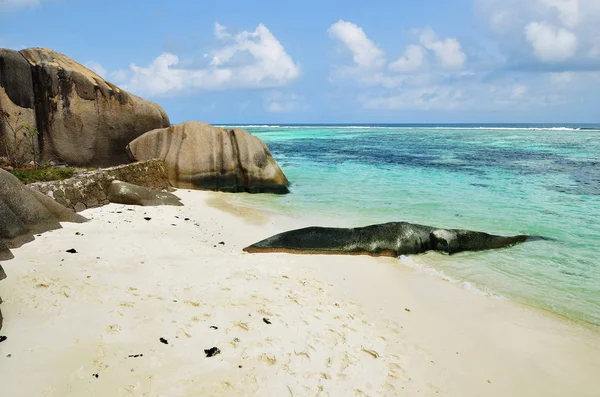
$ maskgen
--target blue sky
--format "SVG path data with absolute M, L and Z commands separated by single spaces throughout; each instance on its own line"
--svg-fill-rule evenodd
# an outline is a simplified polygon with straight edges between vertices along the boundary
M 48 47 L 62 53 L 91 68 L 111 82 L 163 106 L 173 122 L 199 120 L 215 123 L 342 123 L 537 122 L 600 122 L 600 0 L 417 0 L 344 1 L 332 0 L 274 1 L 102 0 L 0 0 L 0 48 Z

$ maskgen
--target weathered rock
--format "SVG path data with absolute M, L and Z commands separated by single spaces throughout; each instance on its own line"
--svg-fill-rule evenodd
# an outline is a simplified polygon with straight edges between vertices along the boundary
M 288 193 L 288 181 L 262 140 L 241 129 L 225 129 L 198 122 L 187 122 L 151 131 L 132 141 L 127 147 L 132 158 L 136 160 L 145 160 L 153 158 L 160 158 L 166 161 L 171 184 L 176 187 L 234 192 L 267 193 Z
M 26 187 L 15 177 L 0 168 L 0 260 L 10 259 L 11 255 L 8 249 L 17 247 L 34 239 L 33 235 L 61 227 L 60 222 L 86 222 L 85 218 L 62 206 L 43 194 Z
M 165 192 L 158 192 L 145 187 L 143 187 L 121 181 L 115 180 L 111 184 L 108 190 L 108 198 L 110 202 L 114 203 L 130 205 L 151 206 L 169 205 L 172 206 L 182 206 L 180 198 L 171 193 Z
M 271 252 L 283 252 L 299 254 L 342 254 L 398 257 L 402 255 L 420 254 L 431 250 L 452 254 L 464 251 L 475 251 L 502 248 L 526 241 L 530 237 L 525 235 L 507 237 L 492 235 L 481 232 L 453 229 L 441 229 L 433 227 L 403 222 L 393 222 L 358 228 L 347 229 L 343 228 L 311 227 L 289 231 L 276 235 L 245 248 L 244 251 L 252 253 Z
M 169 126 L 169 120 L 163 109 L 156 104 L 128 93 L 108 82 L 92 71 L 69 58 L 52 50 L 40 48 L 30 48 L 18 52 L 7 49 L 0 49 L 0 111 L 6 111 L 13 116 L 21 112 L 21 122 L 36 127 L 39 132 L 37 144 L 44 159 L 52 159 L 73 165 L 98 167 L 122 164 L 129 162 L 125 147 L 132 140 L 150 130 Z M 0 122 L 0 136 L 7 137 L 9 128 L 5 123 Z

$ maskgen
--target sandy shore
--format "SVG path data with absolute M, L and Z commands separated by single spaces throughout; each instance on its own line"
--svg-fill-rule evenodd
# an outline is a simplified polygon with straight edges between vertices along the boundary
M 387 258 L 271 254 L 253 255 L 240 252 L 243 247 L 291 227 L 307 225 L 301 222 L 232 207 L 217 193 L 178 191 L 185 207 L 141 207 L 110 205 L 82 213 L 93 221 L 83 224 L 64 224 L 62 229 L 45 234 L 14 252 L 16 259 L 2 263 L 9 277 L 0 284 L 6 326 L 0 333 L 9 338 L 0 344 L 0 393 L 3 397 L 66 396 L 430 396 L 598 396 L 600 389 L 600 333 L 547 313 L 470 292 Z M 221 353 L 208 358 L 205 350 L 217 347 Z

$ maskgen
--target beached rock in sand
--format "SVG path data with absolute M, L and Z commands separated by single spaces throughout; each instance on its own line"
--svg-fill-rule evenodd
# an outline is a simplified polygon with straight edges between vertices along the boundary
M 85 218 L 62 206 L 49 197 L 25 186 L 14 176 L 4 170 L 0 169 L 0 261 L 12 258 L 9 248 L 15 248 L 34 239 L 33 235 L 61 227 L 60 222 L 86 222 Z
M 133 159 L 140 161 L 155 158 L 164 159 L 167 164 L 171 184 L 176 187 L 231 192 L 272 193 L 288 193 L 288 181 L 263 141 L 246 131 L 239 129 L 225 129 L 198 122 L 186 122 L 162 129 L 153 130 L 132 141 L 127 147 Z
M 108 192 L 108 198 L 110 202 L 114 203 L 130 205 L 151 206 L 167 205 L 176 206 L 181 206 L 183 205 L 178 197 L 171 193 L 157 191 L 144 187 L 116 180 L 111 182 Z
M 432 250 L 452 254 L 464 251 L 475 251 L 502 248 L 526 241 L 530 236 L 521 235 L 508 237 L 491 235 L 487 233 L 454 229 L 441 229 L 433 227 L 403 222 L 392 222 L 359 228 L 348 229 L 344 228 L 310 227 L 286 232 L 276 235 L 245 248 L 244 251 L 252 253 L 271 252 L 282 252 L 302 254 L 347 254 L 397 257 L 401 255 L 419 254 Z
M 9 122 L 15 128 L 21 125 L 29 125 L 37 128 L 39 135 L 36 143 L 44 159 L 56 160 L 73 165 L 101 167 L 130 162 L 125 147 L 132 140 L 150 130 L 168 126 L 170 122 L 164 110 L 156 104 L 128 93 L 108 82 L 92 71 L 62 54 L 44 48 L 31 48 L 18 51 L 0 48 L 0 110 L 8 113 L 11 118 Z M 0 120 L 0 137 L 11 138 L 10 126 Z M 16 125 L 18 112 L 20 119 Z

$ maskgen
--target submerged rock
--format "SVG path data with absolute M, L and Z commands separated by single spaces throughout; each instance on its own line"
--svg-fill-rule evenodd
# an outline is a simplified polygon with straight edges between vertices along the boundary
M 15 248 L 34 239 L 34 235 L 50 230 L 61 228 L 60 222 L 75 222 L 79 223 L 87 221 L 87 219 L 62 206 L 49 197 L 22 184 L 15 176 L 4 170 L 0 169 L 0 261 L 12 258 L 9 248 Z
M 342 228 L 310 227 L 286 232 L 276 235 L 245 248 L 243 250 L 250 253 L 273 252 L 283 252 L 301 254 L 347 254 L 397 257 L 401 255 L 419 254 L 432 250 L 452 254 L 464 251 L 475 251 L 502 248 L 526 241 L 530 236 L 522 235 L 507 237 L 492 235 L 486 233 L 473 231 L 452 229 L 443 229 L 427 226 L 402 222 L 393 222 L 358 228 Z
M 171 193 L 165 192 L 160 192 L 144 187 L 116 180 L 111 182 L 108 192 L 108 198 L 110 202 L 114 203 L 130 205 L 151 206 L 169 205 L 172 206 L 182 206 L 180 198 Z
M 132 141 L 127 147 L 132 158 L 139 161 L 155 158 L 164 159 L 167 165 L 170 181 L 173 186 L 181 188 L 212 190 L 230 192 L 271 193 L 288 193 L 288 181 L 263 141 L 246 131 L 239 129 L 225 129 L 198 122 L 187 122 L 151 131 Z
M 46 48 L 31 48 L 18 51 L 0 48 L 0 110 L 8 113 L 14 122 L 20 112 L 20 124 L 35 127 L 39 133 L 36 144 L 44 159 L 55 160 L 73 165 L 99 167 L 123 164 L 129 162 L 125 147 L 132 140 L 150 130 L 168 126 L 170 122 L 164 110 L 156 104 L 126 92 L 106 81 L 96 73 L 64 55 Z M 0 137 L 10 138 L 10 127 L 0 120 Z

